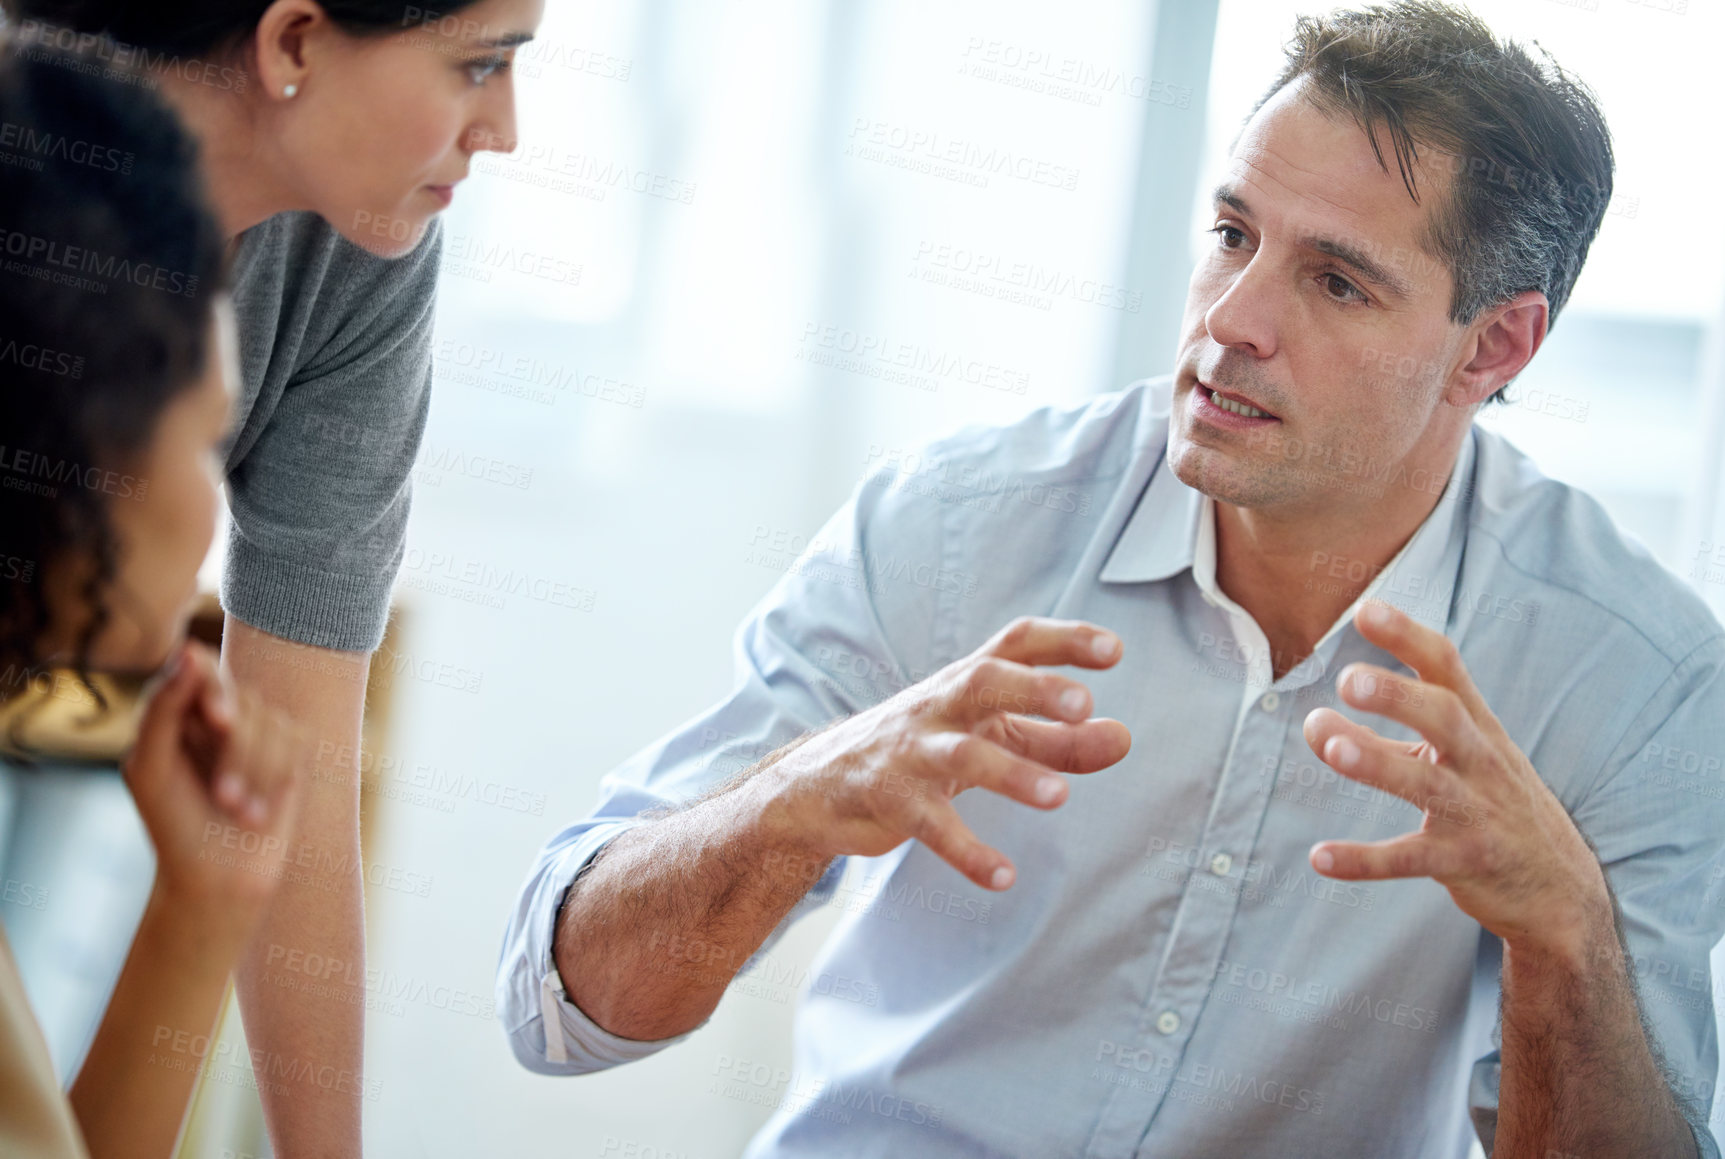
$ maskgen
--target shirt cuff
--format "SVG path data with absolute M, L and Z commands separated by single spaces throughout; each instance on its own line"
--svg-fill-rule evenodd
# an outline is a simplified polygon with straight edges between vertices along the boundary
M 539 1019 L 543 1033 L 542 1057 L 547 1068 L 584 1073 L 640 1060 L 688 1038 L 698 1027 L 677 1036 L 656 1040 L 633 1040 L 610 1033 L 599 1026 L 569 999 L 554 961 L 556 923 L 567 891 L 579 874 L 612 839 L 641 822 L 636 819 L 591 832 L 569 849 L 555 872 L 558 882 L 543 930 L 545 941 L 533 968 L 538 975 Z

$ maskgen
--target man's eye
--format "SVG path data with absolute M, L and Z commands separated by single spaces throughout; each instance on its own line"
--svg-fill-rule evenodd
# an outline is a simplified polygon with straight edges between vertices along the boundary
M 1245 236 L 1241 230 L 1230 225 L 1222 224 L 1212 228 L 1208 232 L 1219 236 L 1223 248 L 1237 248 L 1230 241 L 1230 235 L 1241 242 L 1245 241 Z
M 1366 301 L 1366 295 L 1345 278 L 1334 273 L 1324 274 L 1326 286 L 1332 296 L 1338 300 L 1349 301 Z

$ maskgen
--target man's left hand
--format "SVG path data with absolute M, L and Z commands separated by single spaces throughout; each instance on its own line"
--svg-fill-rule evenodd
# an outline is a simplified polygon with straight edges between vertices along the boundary
M 1459 907 L 1513 947 L 1571 954 L 1613 926 L 1604 871 L 1566 811 L 1486 705 L 1451 640 L 1381 601 L 1366 601 L 1354 616 L 1360 635 L 1412 668 L 1418 680 L 1364 662 L 1350 665 L 1337 677 L 1338 693 L 1348 705 L 1401 722 L 1425 739 L 1418 743 L 1393 742 L 1327 708 L 1315 709 L 1304 721 L 1304 735 L 1313 751 L 1340 774 L 1408 801 L 1425 811 L 1419 830 L 1382 842 L 1326 841 L 1312 847 L 1310 862 L 1319 873 L 1346 881 L 1430 877 L 1446 887 Z

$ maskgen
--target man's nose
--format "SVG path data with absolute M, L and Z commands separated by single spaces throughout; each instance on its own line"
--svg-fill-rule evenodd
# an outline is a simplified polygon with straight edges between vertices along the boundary
M 1274 354 L 1278 345 L 1275 293 L 1268 271 L 1255 256 L 1211 305 L 1204 315 L 1205 330 L 1217 344 L 1265 359 Z

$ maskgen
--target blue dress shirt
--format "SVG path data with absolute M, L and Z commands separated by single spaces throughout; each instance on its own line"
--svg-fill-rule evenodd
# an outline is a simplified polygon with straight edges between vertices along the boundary
M 954 802 L 965 822 L 1018 865 L 1017 885 L 1001 895 L 980 890 L 915 841 L 879 858 L 838 860 L 785 923 L 823 904 L 843 910 L 803 989 L 791 1072 L 722 1059 L 709 1093 L 775 1107 L 748 1156 L 1091 1157 L 1465 1156 L 1476 1131 L 1489 1150 L 1497 1113 L 1500 946 L 1432 880 L 1342 883 L 1312 872 L 1306 852 L 1319 839 L 1381 840 L 1418 828 L 1418 808 L 1335 774 L 1308 749 L 1300 722 L 1323 705 L 1400 740 L 1412 732 L 1339 701 L 1333 674 L 1355 660 L 1402 666 L 1361 638 L 1344 613 L 1313 653 L 1277 679 L 1259 626 L 1216 586 L 1212 501 L 1179 482 L 1165 462 L 1170 384 L 1162 378 L 1069 410 L 1043 409 L 1008 427 L 971 428 L 874 473 L 798 557 L 779 560 L 786 573 L 736 634 L 737 685 L 729 698 L 610 774 L 597 809 L 546 844 L 522 890 L 502 947 L 497 1004 L 518 1060 L 540 1073 L 579 1074 L 631 1061 L 680 1040 L 640 1043 L 607 1034 L 568 1001 L 550 955 L 556 910 L 577 870 L 646 809 L 691 798 L 797 736 L 872 705 L 974 650 L 1008 620 L 1029 613 L 1092 621 L 1119 632 L 1127 651 L 1115 669 L 1085 674 L 1099 712 L 1127 723 L 1135 743 L 1119 766 L 1071 781 L 1068 803 L 1049 814 L 979 790 Z M 1475 427 L 1447 478 L 1419 478 L 1368 460 L 1306 462 L 1360 488 L 1423 487 L 1441 496 L 1430 516 L 1367 590 L 1452 638 L 1487 702 L 1595 847 L 1619 901 L 1646 1021 L 1707 1157 L 1720 1154 L 1706 1127 L 1717 1062 L 1709 952 L 1725 930 L 1725 635 L 1701 600 L 1616 529 L 1593 499 L 1544 477 L 1504 439 Z M 1315 552 L 1307 584 L 1341 584 L 1370 575 L 1361 563 Z

